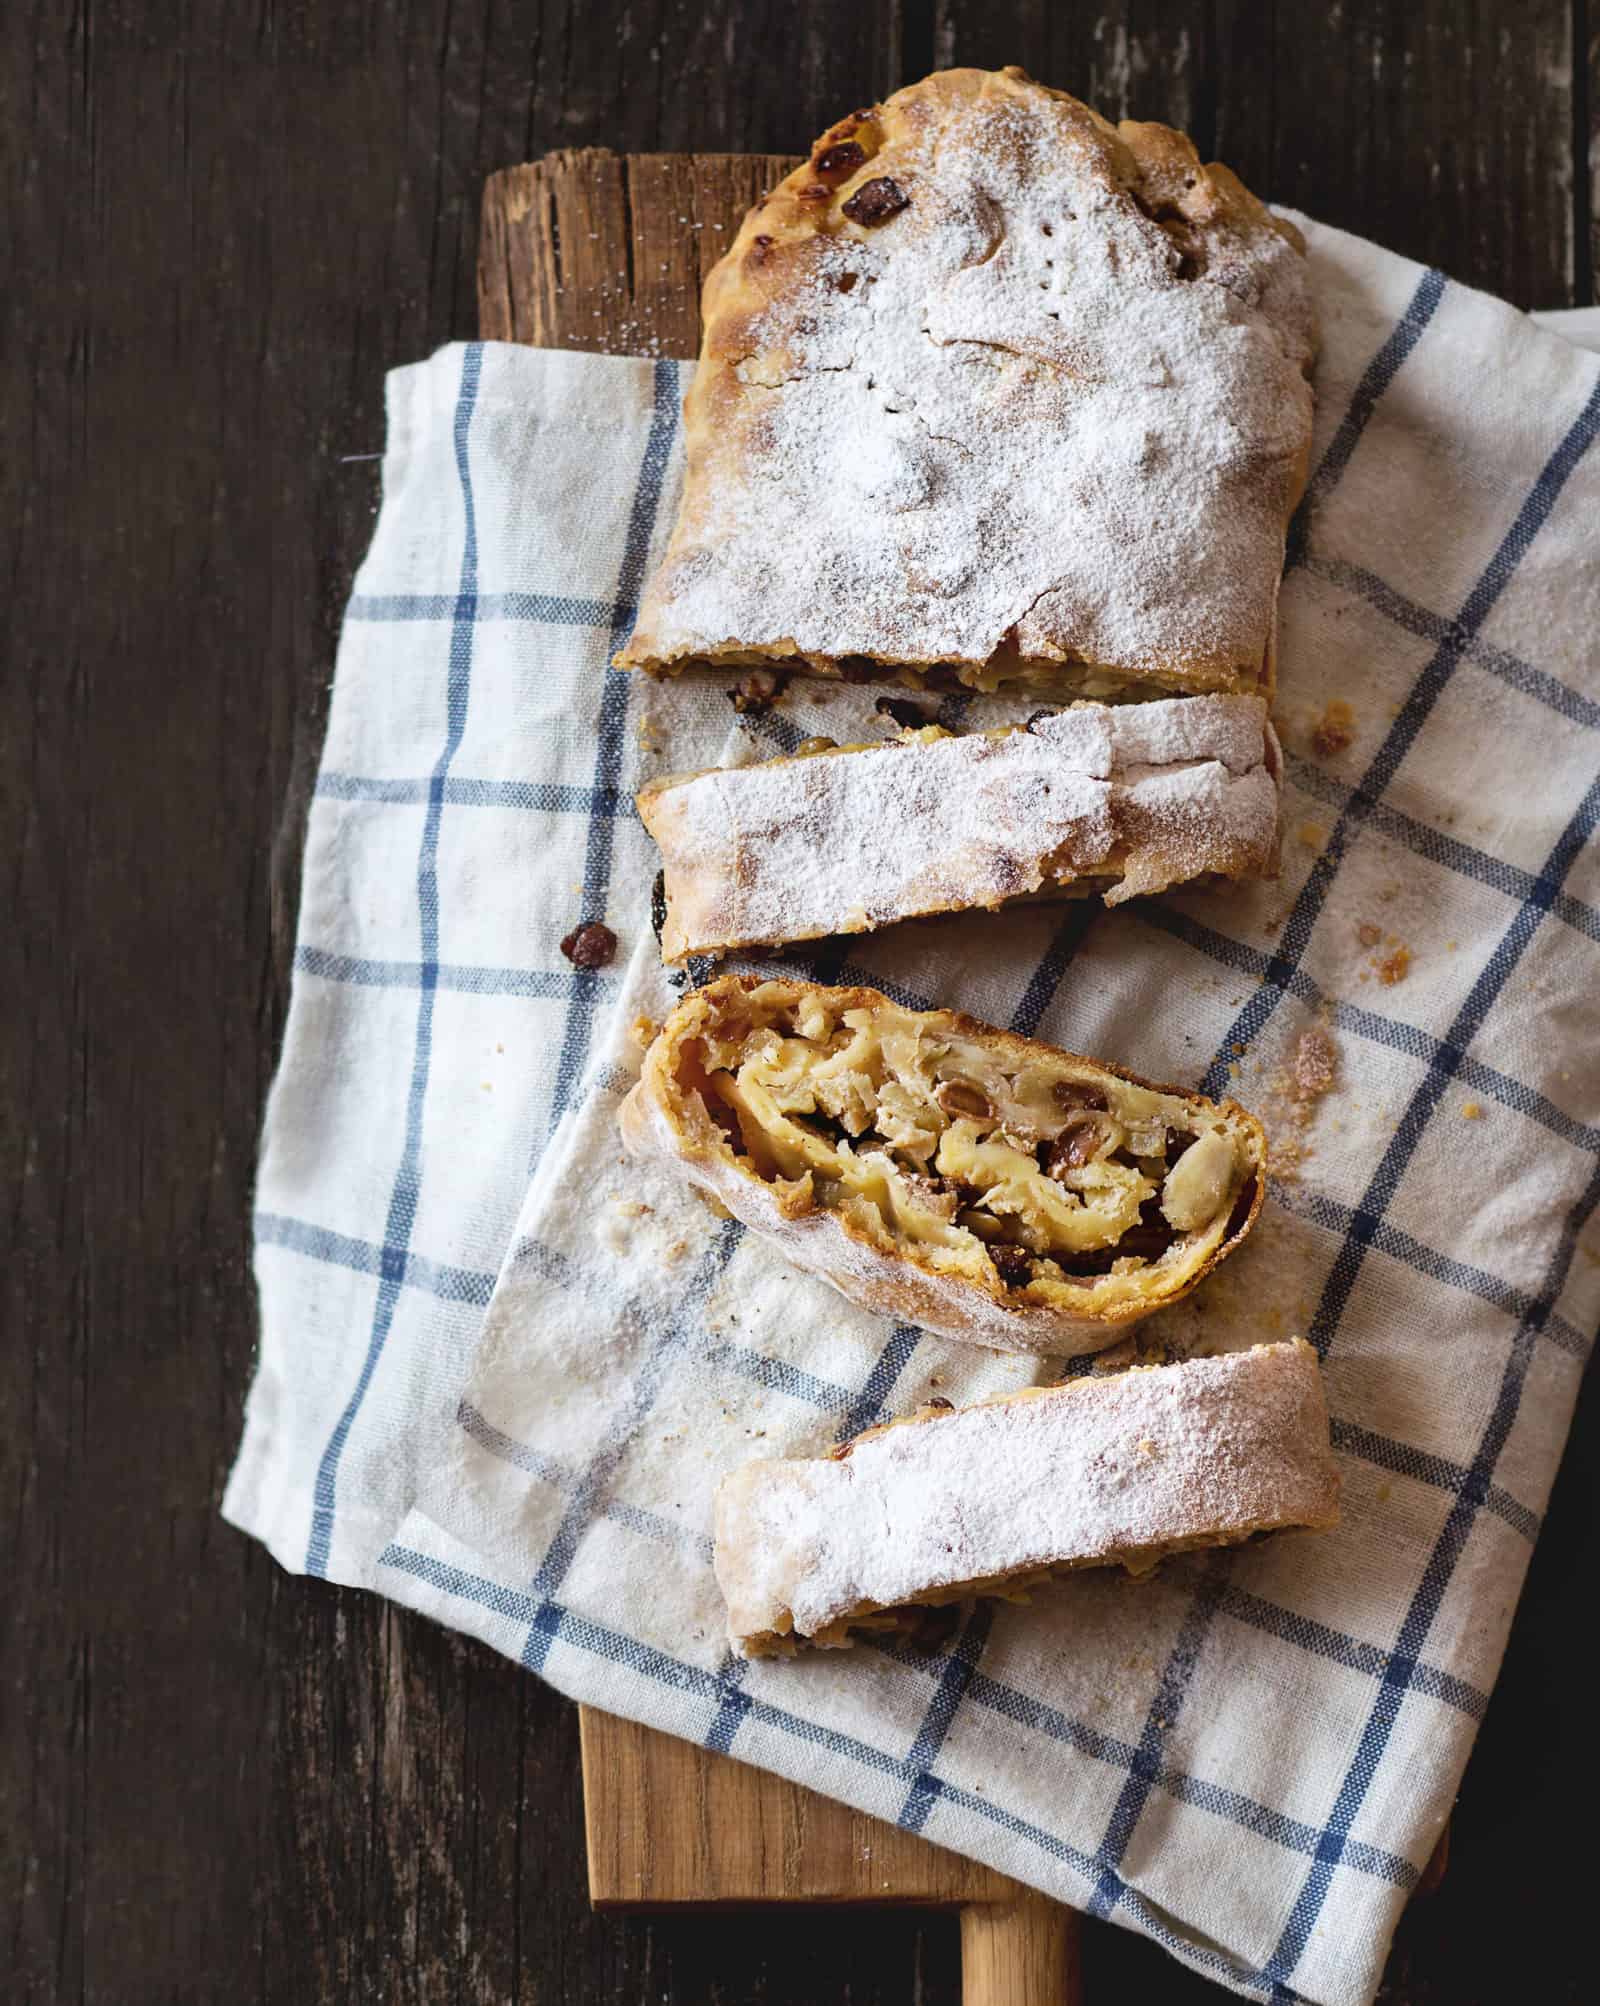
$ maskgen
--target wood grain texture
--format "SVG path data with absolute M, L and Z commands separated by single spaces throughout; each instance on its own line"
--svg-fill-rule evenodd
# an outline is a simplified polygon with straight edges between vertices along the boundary
M 627 1720 L 584 1707 L 579 1709 L 590 1895 L 598 1910 L 655 1910 L 694 1906 L 724 1915 L 730 1905 L 924 1906 L 960 1909 L 961 2006 L 1079 2006 L 1083 1918 L 997 1872 L 771 1774 Z
M 997 1872 L 780 1778 L 630 1721 L 583 1707 L 579 1710 L 591 1897 L 598 1906 L 633 1908 L 695 1903 L 706 1905 L 768 1902 L 1019 1906 L 1028 1892 Z
M 859 1916 L 594 1917 L 586 1900 L 575 1710 L 492 1653 L 365 1596 L 290 1578 L 214 1517 L 254 1347 L 247 1219 L 260 1108 L 282 1027 L 305 794 L 316 760 L 341 606 L 371 522 L 382 433 L 382 370 L 477 329 L 477 219 L 486 176 L 555 147 L 797 152 L 839 112 L 943 60 L 1019 60 L 1072 88 L 1080 49 L 1109 105 L 1124 71 L 1129 109 L 1165 116 L 1181 91 L 1198 132 L 1270 192 L 1530 303 L 1561 304 L 1591 283 L 1593 116 L 1592 6 L 1345 0 L 1336 12 L 1269 0 L 1083 7 L 1068 0 L 853 0 L 689 6 L 682 0 L 283 0 L 235 11 L 162 0 L 0 10 L 0 518 L 7 608 L 0 668 L 0 1513 L 0 1989 L 8 2001 L 388 2001 L 953 2006 L 956 1921 L 915 1911 Z M 1445 1886 L 1409 1912 L 1390 1969 L 1389 2006 L 1589 1996 L 1588 1853 L 1558 1840 L 1599 1782 L 1570 1598 L 1599 1544 L 1600 1382 L 1591 1374 L 1458 1814 Z M 1126 1932 L 1085 1932 L 1085 1991 L 1184 2004 L 1222 1997 Z M 1507 1925 L 1508 1871 L 1535 1927 Z
M 1586 304 L 1600 296 L 1600 4 L 1595 0 L 1573 0 L 1572 139 L 1572 181 L 1574 202 L 1575 268 L 1572 298 L 1575 304 Z
M 1036 1 L 1012 10 L 986 0 L 935 0 L 936 44 L 942 60 L 1019 63 L 1043 80 L 1085 97 L 1109 116 L 1151 118 L 1187 126 L 1205 156 L 1225 159 L 1257 193 L 1375 238 L 1464 282 L 1494 290 L 1526 307 L 1569 298 L 1592 211 L 1573 174 L 1574 79 L 1583 69 L 1582 14 L 1565 0 L 1528 0 L 1514 11 L 1469 0 L 1414 0 L 1406 6 L 1269 7 L 1256 0 L 1152 0 L 1086 8 Z
M 797 164 L 797 156 L 676 154 L 619 155 L 606 148 L 562 150 L 493 175 L 485 185 L 479 256 L 479 330 L 484 338 L 601 352 L 693 358 L 699 349 L 699 291 L 748 209 Z
M 962 2006 L 1078 2006 L 1082 1996 L 1078 1930 L 1072 1913 L 1037 1896 L 1020 1895 L 1010 1903 L 966 1905 L 961 1910 L 960 1931 L 963 1989 Z

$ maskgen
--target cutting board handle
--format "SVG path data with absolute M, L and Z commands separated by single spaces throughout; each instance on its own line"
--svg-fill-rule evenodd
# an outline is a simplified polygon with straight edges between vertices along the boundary
M 1002 1904 L 982 1903 L 965 1906 L 960 1911 L 963 2006 L 1081 2006 L 1080 1918 L 1075 1911 L 1040 1895 L 1025 1893 L 1016 1901 Z

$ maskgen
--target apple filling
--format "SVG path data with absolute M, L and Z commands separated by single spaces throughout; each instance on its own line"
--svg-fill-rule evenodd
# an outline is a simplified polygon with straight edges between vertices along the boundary
M 870 1243 L 914 1253 L 920 1264 L 1025 1302 L 1082 1307 L 1086 1287 L 1100 1299 L 1167 1293 L 1249 1220 L 1262 1161 L 1257 1127 L 1241 1110 L 1134 1082 L 1069 1054 L 994 1033 L 943 1012 L 917 1013 L 881 999 L 863 1007 L 859 992 L 832 992 L 778 982 L 747 988 L 732 983 L 678 1055 L 677 1081 L 742 1168 L 772 1186 L 781 1214 L 794 1220 L 823 1208 L 845 1215 Z

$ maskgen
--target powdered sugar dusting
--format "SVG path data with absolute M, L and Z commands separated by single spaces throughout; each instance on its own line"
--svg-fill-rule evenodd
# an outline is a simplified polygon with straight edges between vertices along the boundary
M 663 853 L 669 911 L 662 946 L 668 957 L 866 930 L 908 917 L 997 903 L 1090 878 L 1106 880 L 1108 901 L 1213 871 L 1256 876 L 1274 867 L 1279 791 L 1262 699 L 1200 696 L 1122 708 L 1083 703 L 1017 733 L 903 741 L 856 751 L 711 772 L 641 794 L 640 813 Z
M 1338 1481 L 1315 1353 L 1298 1341 L 1104 1377 L 982 1404 L 861 1438 L 845 1458 L 751 1464 L 725 1478 L 717 1497 L 715 1562 L 736 1643 L 788 1628 L 805 1638 L 867 1607 L 892 1607 L 963 1584 L 1060 1564 L 1146 1563 L 1172 1544 L 1287 1525 L 1328 1525 L 1336 1518 Z
M 743 233 L 690 405 L 688 479 L 683 512 L 624 659 L 654 666 L 738 649 L 972 666 L 996 656 L 1089 662 L 1172 688 L 1253 689 L 1261 679 L 1285 531 L 1310 433 L 1310 317 L 1301 255 L 1262 218 L 1224 207 L 1187 231 L 1206 268 L 1192 277 L 1175 236 L 1154 219 L 1137 159 L 1075 102 L 1001 76 L 975 87 L 940 76 L 893 98 L 879 115 L 886 141 L 863 173 L 891 173 L 910 205 L 876 232 L 804 216 L 768 250 Z M 781 286 L 739 265 L 783 260 Z
M 1114 759 L 1122 766 L 1170 767 L 1186 761 L 1216 761 L 1235 777 L 1253 771 L 1268 761 L 1266 705 L 1258 700 L 1216 697 L 1187 700 L 1169 700 L 1102 709 Z M 1060 719 L 1041 724 L 1040 729 L 1054 730 Z M 1072 718 L 1086 705 L 1063 714 Z

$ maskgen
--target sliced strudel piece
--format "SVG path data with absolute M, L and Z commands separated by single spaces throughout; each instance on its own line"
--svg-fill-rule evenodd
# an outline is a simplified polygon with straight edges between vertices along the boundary
M 1171 1553 L 1230 1544 L 1283 1527 L 1330 1528 L 1338 1521 L 1339 1476 L 1330 1451 L 1329 1419 L 1314 1351 L 1299 1339 L 1233 1353 L 1028 1389 L 958 1410 L 929 1409 L 865 1432 L 824 1458 L 751 1463 L 725 1477 L 716 1495 L 714 1562 L 735 1649 L 746 1658 L 793 1653 L 798 1645 L 849 1646 L 856 1631 L 915 1629 L 919 1610 L 987 1595 L 1022 1601 L 1053 1577 L 1084 1567 L 1119 1565 L 1138 1577 Z
M 1309 371 L 1316 339 L 1302 239 L 1219 165 L 1203 166 L 1187 138 L 1159 124 L 1111 124 L 1079 102 L 1012 69 L 942 71 L 842 120 L 751 215 L 705 285 L 703 353 L 685 404 L 686 478 L 677 522 L 618 665 L 669 675 L 694 666 L 781 665 L 822 675 L 1102 696 L 1270 689 L 1273 624 L 1288 519 L 1304 483 L 1311 433 Z
M 871 930 L 905 918 L 1060 894 L 1101 895 L 1108 905 L 1199 877 L 1258 878 L 1277 868 L 1280 753 L 1260 697 L 1208 696 L 1119 706 L 1083 703 L 1023 726 L 957 736 L 932 723 L 875 745 L 824 748 L 755 765 L 661 778 L 638 795 L 640 817 L 662 851 L 666 908 L 661 947 L 666 959 Z
M 653 1042 L 619 1119 L 631 1152 L 676 1163 L 691 1182 L 849 1298 L 890 1317 L 998 1350 L 1065 1355 L 1104 1349 L 1133 1322 L 1182 1297 L 1250 1231 L 1262 1201 L 1267 1147 L 1261 1125 L 1239 1105 L 1167 1088 L 947 1010 L 913 1011 L 872 990 L 728 975 L 683 999 Z

